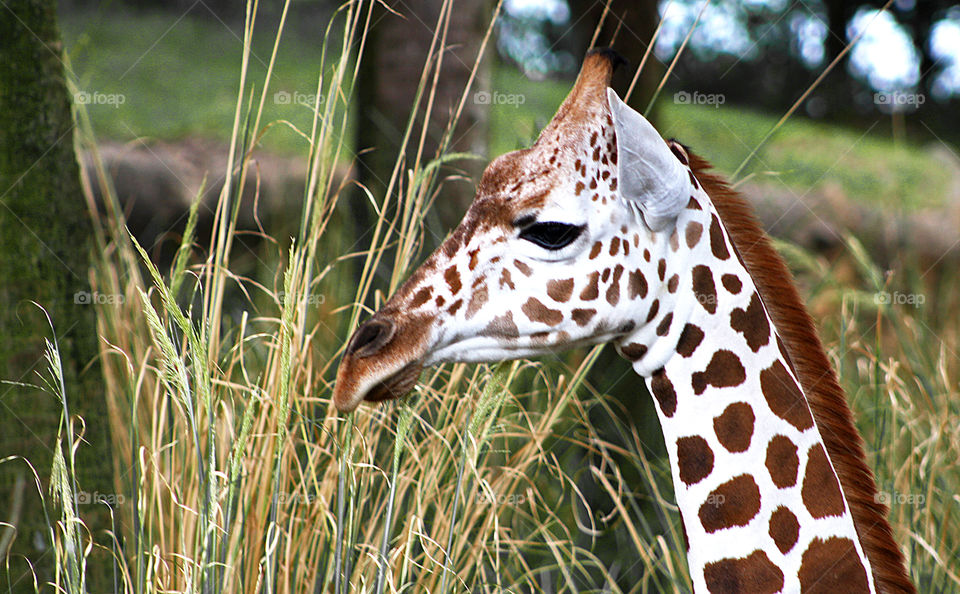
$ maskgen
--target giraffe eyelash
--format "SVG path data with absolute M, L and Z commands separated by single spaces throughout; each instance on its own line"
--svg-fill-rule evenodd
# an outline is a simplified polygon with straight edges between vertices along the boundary
M 516 219 L 511 223 L 513 227 L 522 229 L 531 225 L 536 222 L 536 216 L 533 214 L 528 214 L 520 217 Z
M 534 223 L 521 230 L 519 237 L 549 250 L 559 250 L 573 243 L 584 231 L 586 225 L 573 225 L 556 222 L 544 222 L 542 223 Z

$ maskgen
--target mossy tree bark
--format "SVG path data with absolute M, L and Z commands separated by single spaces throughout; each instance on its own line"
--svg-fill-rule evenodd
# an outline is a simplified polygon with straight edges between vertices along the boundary
M 77 454 L 77 481 L 82 492 L 108 494 L 113 490 L 110 445 L 102 379 L 96 362 L 97 340 L 95 312 L 89 292 L 88 271 L 93 239 L 91 221 L 82 192 L 79 169 L 73 145 L 73 124 L 61 55 L 62 49 L 56 18 L 56 3 L 51 0 L 6 0 L 0 20 L 0 380 L 40 385 L 39 373 L 47 373 L 43 356 L 44 338 L 52 335 L 46 317 L 31 301 L 43 306 L 55 326 L 64 372 L 64 384 L 73 418 L 82 417 L 83 442 Z M 54 556 L 42 501 L 26 463 L 16 459 L 0 465 L 0 519 L 16 524 L 16 535 L 7 551 L 0 551 L 0 577 L 8 572 L 3 553 L 9 554 L 9 574 L 0 587 L 15 592 L 32 591 L 31 563 L 41 585 L 52 579 Z M 54 522 L 59 513 L 53 508 L 48 488 L 54 447 L 62 406 L 56 396 L 37 389 L 6 383 L 0 385 L 0 458 L 18 456 L 27 459 L 40 477 L 47 510 Z M 88 564 L 88 588 L 93 591 L 113 590 L 101 577 L 111 575 L 109 556 L 95 550 Z M 99 542 L 105 542 L 104 530 L 109 528 L 109 515 L 103 505 L 79 505 L 82 519 Z M 0 528 L 0 547 L 8 542 L 8 528 Z

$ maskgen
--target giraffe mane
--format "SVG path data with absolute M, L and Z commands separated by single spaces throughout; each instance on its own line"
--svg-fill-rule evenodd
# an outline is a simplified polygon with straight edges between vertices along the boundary
M 916 592 L 906 573 L 903 554 L 894 541 L 891 528 L 886 518 L 887 507 L 878 501 L 874 477 L 865 460 L 863 440 L 854 425 L 844 392 L 827 357 L 814 325 L 792 281 L 792 275 L 759 224 L 749 203 L 721 177 L 706 171 L 713 167 L 704 159 L 688 151 L 691 168 L 713 202 L 743 264 L 754 281 L 771 318 L 780 334 L 843 488 L 865 555 L 869 558 L 878 592 Z

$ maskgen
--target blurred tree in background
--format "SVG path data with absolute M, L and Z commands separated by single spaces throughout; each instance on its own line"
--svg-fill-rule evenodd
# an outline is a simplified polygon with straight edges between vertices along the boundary
M 861 125 L 879 114 L 915 113 L 917 105 L 885 102 L 875 94 L 903 93 L 911 95 L 922 94 L 924 121 L 931 129 L 949 122 L 960 87 L 958 44 L 943 41 L 956 38 L 960 27 L 960 4 L 941 0 L 883 2 L 876 0 L 854 3 L 837 0 L 815 0 L 799 3 L 771 0 L 740 3 L 721 0 L 707 4 L 697 0 L 675 0 L 668 9 L 672 11 L 656 47 L 660 60 L 672 60 L 688 31 L 699 17 L 698 26 L 668 83 L 671 88 L 723 94 L 727 104 L 737 104 L 781 113 L 793 105 L 833 61 L 838 62 L 802 104 L 799 115 Z M 914 133 L 926 134 L 926 129 L 919 125 Z M 660 11 L 667 10 L 667 2 L 660 2 Z
M 407 168 L 413 167 L 420 139 L 414 136 L 403 143 L 405 128 L 421 82 L 421 73 L 434 74 L 433 66 L 425 71 L 432 43 L 435 54 L 442 47 L 442 56 L 434 54 L 434 58 L 443 60 L 434 98 L 425 93 L 419 100 L 416 119 L 429 118 L 429 125 L 420 161 L 422 166 L 436 157 L 442 138 L 466 88 L 492 15 L 492 6 L 485 0 L 456 0 L 445 12 L 443 0 L 397 0 L 374 6 L 373 25 L 367 38 L 360 67 L 356 98 L 359 108 L 356 132 L 356 150 L 359 155 L 358 181 L 379 197 L 385 192 L 398 152 L 405 150 Z M 482 99 L 490 87 L 490 60 L 484 59 L 446 149 L 450 152 L 470 153 L 486 158 L 489 104 Z M 474 196 L 474 181 L 478 179 L 485 162 L 481 160 L 457 160 L 456 167 L 472 179 L 447 183 L 440 206 L 443 228 L 451 227 L 459 221 Z M 434 45 L 434 31 L 442 32 Z M 423 88 L 429 88 L 431 80 L 427 80 Z M 426 108 L 433 102 L 428 116 Z
M 837 63 L 801 104 L 798 115 L 855 125 L 872 124 L 877 114 L 903 116 L 916 112 L 916 104 L 890 104 L 874 94 L 922 94 L 923 123 L 906 121 L 907 133 L 929 138 L 928 129 L 949 128 L 944 133 L 958 135 L 950 124 L 960 92 L 960 3 L 943 0 L 912 0 L 847 2 L 843 0 L 813 0 L 795 3 L 782 0 L 753 0 L 747 3 L 730 0 L 669 0 L 630 3 L 611 0 L 598 45 L 611 43 L 636 66 L 660 20 L 663 25 L 635 97 L 634 108 L 646 108 L 646 99 L 684 43 L 688 44 L 666 82 L 667 101 L 676 90 L 724 95 L 726 105 L 740 105 L 780 115 L 793 105 L 835 59 Z M 539 2 L 507 2 L 498 45 L 501 55 L 531 77 L 573 76 L 605 4 L 568 0 L 543 0 Z

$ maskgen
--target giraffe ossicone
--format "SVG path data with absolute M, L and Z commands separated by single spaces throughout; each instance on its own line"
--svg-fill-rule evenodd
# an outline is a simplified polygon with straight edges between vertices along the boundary
M 340 364 L 332 400 L 341 411 L 352 411 L 360 402 L 400 397 L 412 389 L 423 367 L 448 361 L 485 362 L 536 356 L 566 348 L 610 342 L 630 361 L 654 398 L 670 460 L 676 497 L 687 536 L 690 573 L 696 592 L 913 592 L 881 507 L 875 503 L 875 488 L 841 391 L 784 266 L 742 202 L 722 181 L 706 172 L 707 164 L 677 143 L 664 141 L 644 117 L 630 108 L 608 87 L 615 61 L 609 49 L 589 52 L 572 91 L 532 147 L 496 158 L 487 168 L 464 220 L 373 317 L 354 331 Z

